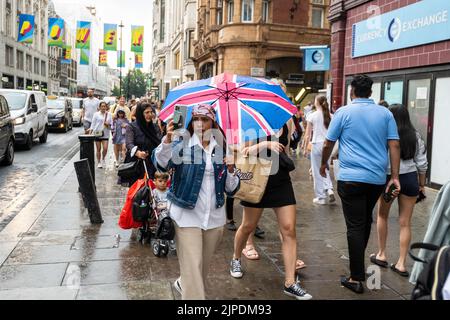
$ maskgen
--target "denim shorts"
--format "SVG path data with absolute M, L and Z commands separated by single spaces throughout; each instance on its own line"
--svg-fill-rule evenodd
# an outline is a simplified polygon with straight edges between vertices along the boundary
M 399 178 L 401 189 L 400 194 L 411 197 L 417 197 L 419 194 L 419 189 L 418 176 L 417 172 L 409 172 L 411 173 L 401 174 L 400 173 Z M 391 177 L 390 175 L 387 176 L 386 184 L 386 186 Z

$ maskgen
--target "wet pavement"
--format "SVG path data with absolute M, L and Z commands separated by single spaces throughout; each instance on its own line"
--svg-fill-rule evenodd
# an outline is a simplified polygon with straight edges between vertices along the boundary
M 18 211 L 0 233 L 0 299 L 181 299 L 171 283 L 180 275 L 176 254 L 171 253 L 165 258 L 155 257 L 149 245 L 142 245 L 130 239 L 131 231 L 119 229 L 117 222 L 128 189 L 116 184 L 117 176 L 112 164 L 112 150 L 110 148 L 107 169 L 96 169 L 97 192 L 104 223 L 100 225 L 91 225 L 78 191 L 78 183 L 72 162 L 79 160 L 77 138 L 74 131 L 74 136 L 68 136 L 68 149 L 58 155 L 45 149 L 37 159 L 38 147 L 28 156 L 18 153 L 17 168 L 8 169 L 21 171 L 20 166 L 34 168 L 21 190 L 14 190 L 11 180 L 12 171 L 5 171 L 9 182 L 2 181 L 2 190 L 6 186 L 27 201 L 14 204 L 3 215 Z M 308 266 L 300 272 L 300 279 L 308 292 L 312 294 L 314 299 L 408 299 L 413 286 L 407 280 L 386 269 L 381 270 L 381 288 L 376 290 L 366 290 L 365 294 L 359 296 L 339 286 L 339 276 L 348 273 L 346 230 L 339 199 L 334 205 L 322 206 L 312 204 L 313 185 L 308 173 L 309 165 L 307 159 L 294 157 L 297 167 L 292 176 L 297 199 L 297 221 L 298 255 Z M 273 211 L 265 210 L 260 225 L 265 231 L 265 239 L 254 239 L 261 259 L 254 261 L 243 259 L 244 275 L 243 279 L 234 279 L 229 274 L 228 267 L 232 252 L 234 232 L 225 230 L 223 240 L 212 264 L 207 292 L 207 299 L 292 299 L 282 294 L 283 276 L 284 271 L 277 223 Z M 417 206 L 412 221 L 412 242 L 423 240 L 429 215 L 437 192 L 428 188 L 427 201 Z M 388 253 L 389 262 L 394 262 L 398 254 L 398 213 L 395 205 L 389 223 Z M 376 230 L 374 224 L 367 254 L 367 268 L 369 253 L 376 251 Z M 235 219 L 239 225 L 242 210 L 238 201 L 235 201 Z M 4 177 L 5 168 L 0 168 L 0 177 Z M 1 203 L 8 203 L 8 197 Z M 413 265 L 409 259 L 408 268 Z M 38 162 L 38 168 L 32 166 Z

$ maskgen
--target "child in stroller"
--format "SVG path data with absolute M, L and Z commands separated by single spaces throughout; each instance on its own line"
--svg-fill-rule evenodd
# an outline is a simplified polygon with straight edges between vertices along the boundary
M 175 251 L 175 243 L 173 239 L 159 239 L 157 236 L 158 227 L 161 220 L 164 217 L 168 215 L 168 203 L 167 196 L 169 184 L 169 174 L 161 172 L 156 172 L 154 181 L 149 180 L 149 185 L 151 189 L 152 209 L 148 221 L 145 221 L 140 229 L 140 237 L 139 241 L 143 243 L 146 242 L 151 244 L 154 255 L 159 257 L 162 256 L 166 256 L 171 251 Z

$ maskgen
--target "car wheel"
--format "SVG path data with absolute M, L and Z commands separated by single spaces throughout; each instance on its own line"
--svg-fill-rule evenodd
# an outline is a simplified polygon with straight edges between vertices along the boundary
M 27 150 L 31 150 L 33 146 L 33 133 L 34 132 L 30 131 L 27 138 L 25 145 L 25 149 Z
M 12 139 L 10 139 L 7 146 L 5 156 L 2 163 L 3 165 L 7 165 L 7 166 L 12 164 L 14 159 L 14 143 Z
M 46 126 L 44 132 L 40 138 L 39 136 L 39 139 L 40 143 L 46 143 L 47 141 L 48 133 L 48 129 Z

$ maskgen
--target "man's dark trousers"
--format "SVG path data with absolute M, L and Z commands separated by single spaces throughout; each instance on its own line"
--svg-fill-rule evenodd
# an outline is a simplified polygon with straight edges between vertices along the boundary
M 372 215 L 374 207 L 384 189 L 384 185 L 379 185 L 357 182 L 338 181 L 338 193 L 341 199 L 347 228 L 347 237 L 350 263 L 351 279 L 357 281 L 364 281 L 366 276 L 365 273 L 365 266 L 364 262 L 365 256 L 365 251 L 370 236 L 371 226 L 373 220 Z

